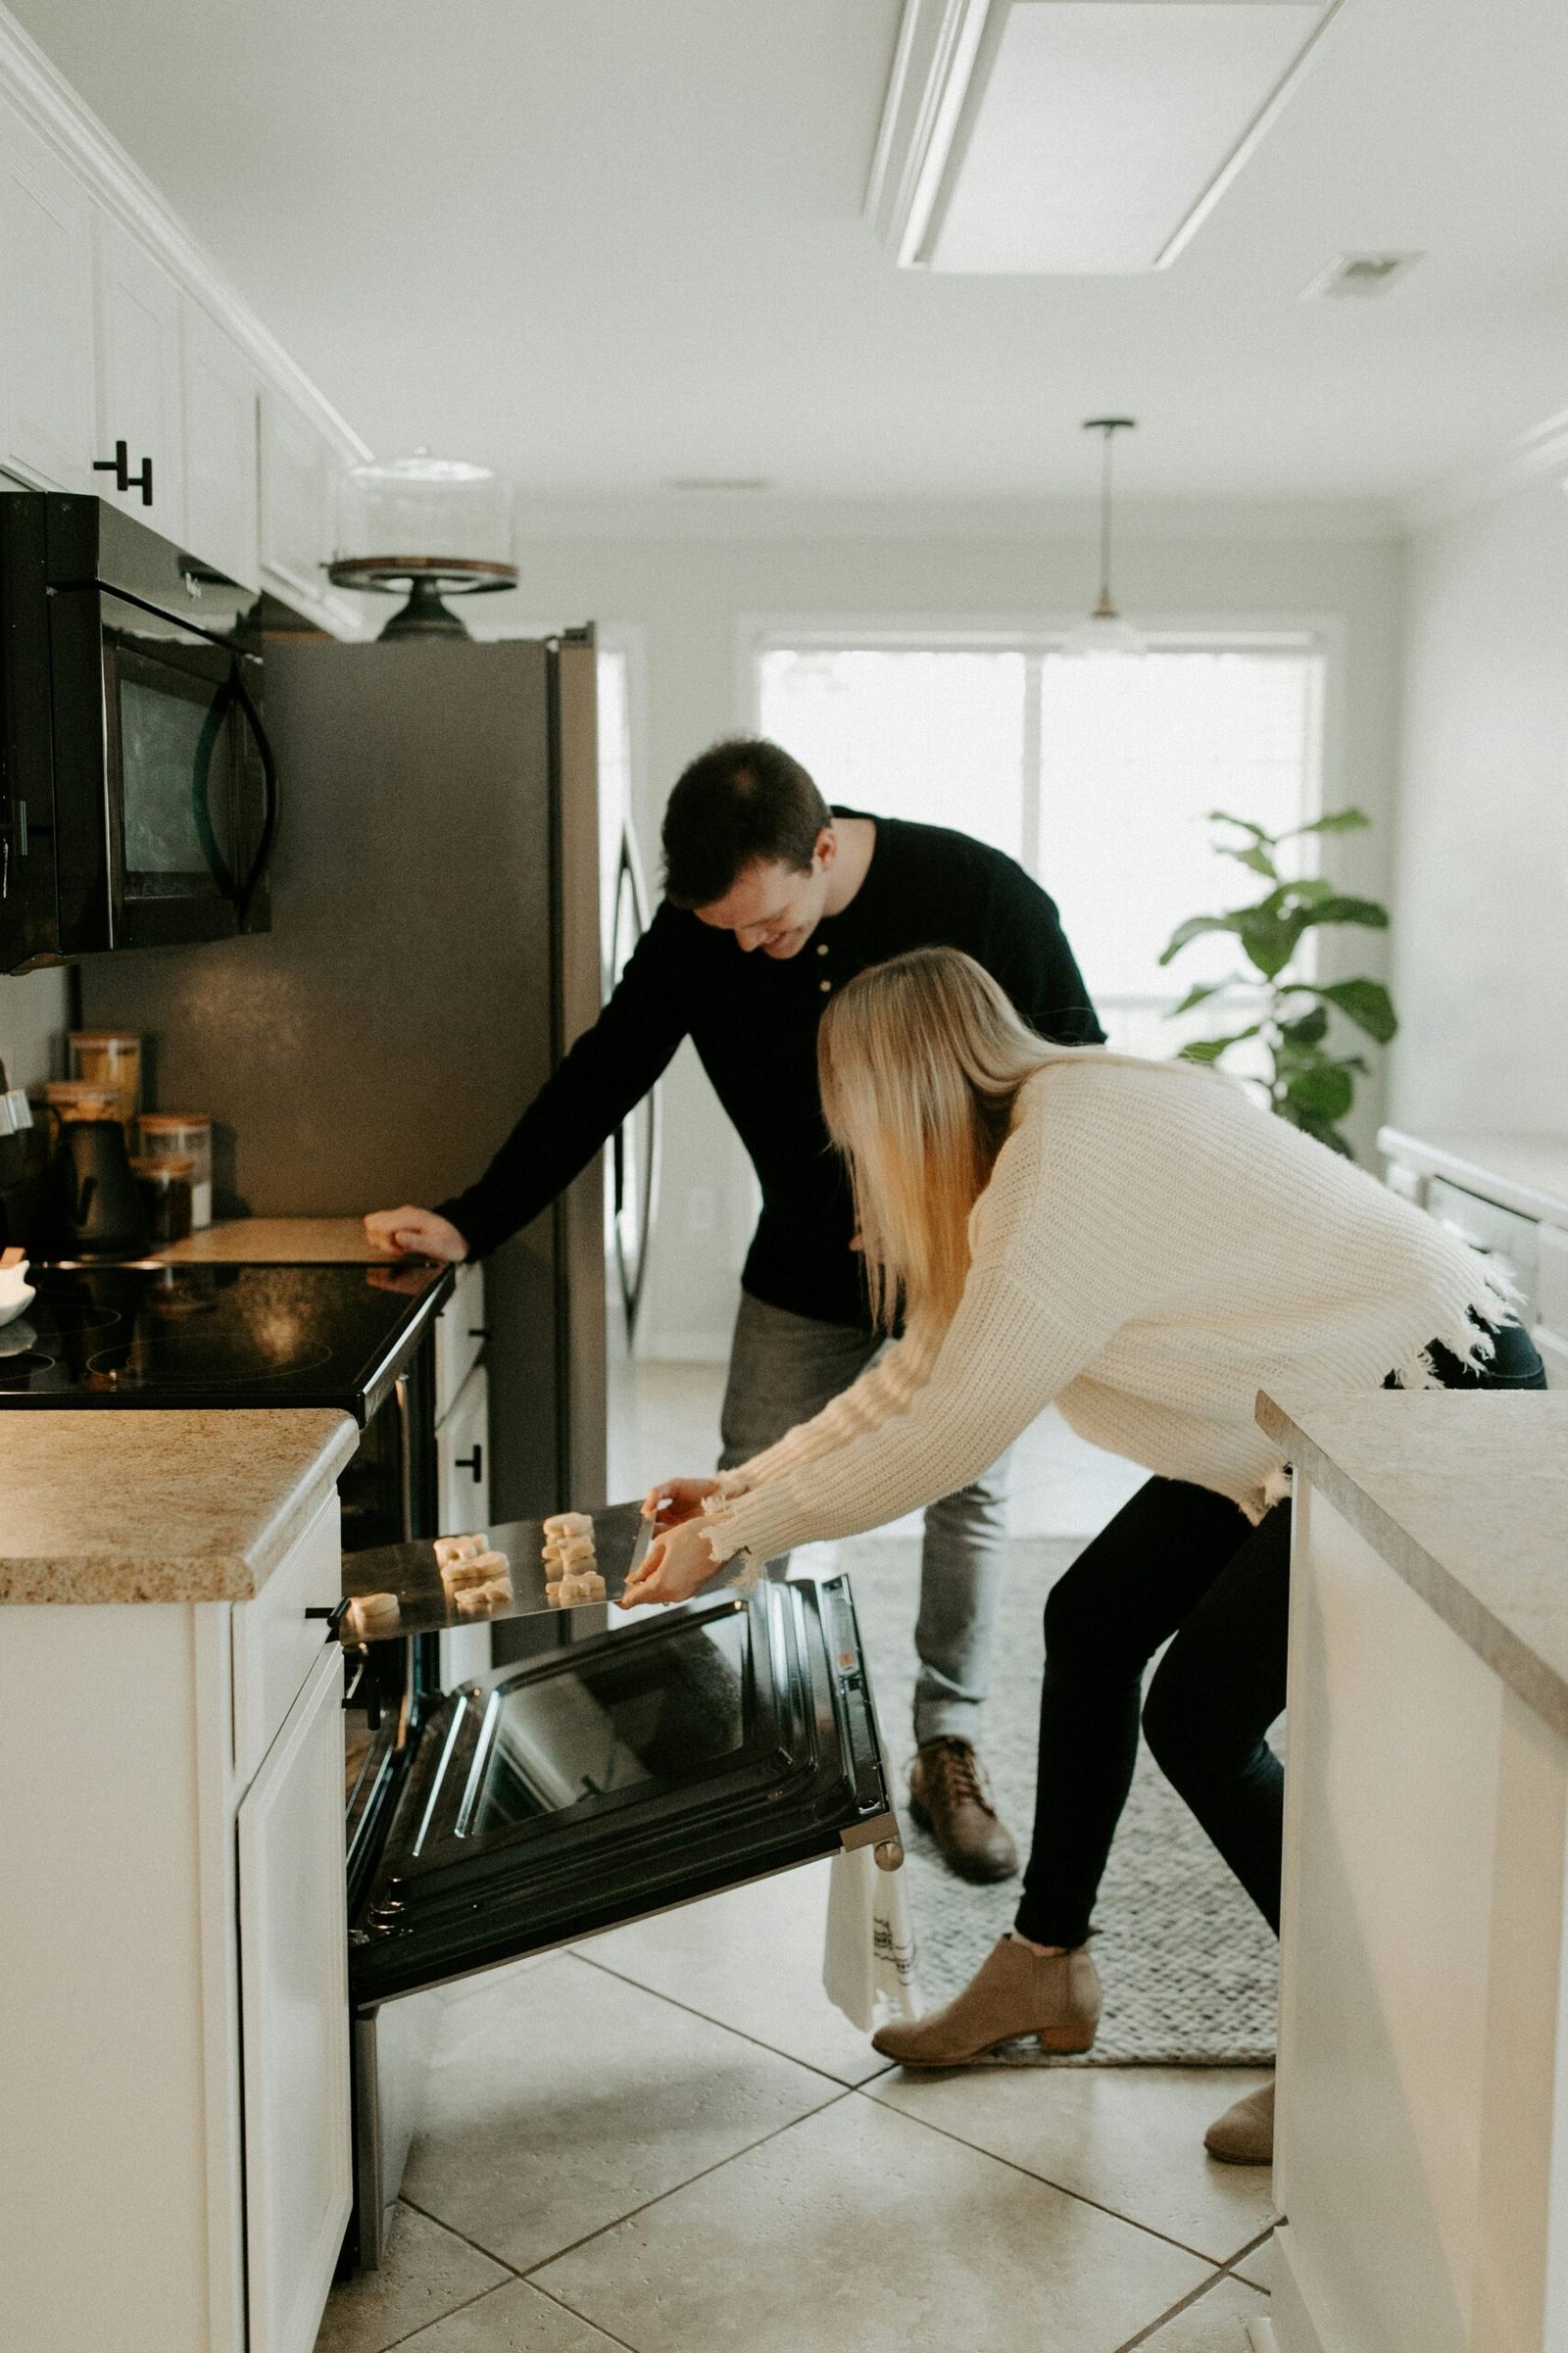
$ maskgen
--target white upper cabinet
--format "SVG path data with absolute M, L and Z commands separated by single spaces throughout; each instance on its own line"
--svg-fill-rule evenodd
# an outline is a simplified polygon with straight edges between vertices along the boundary
M 120 489 L 114 472 L 95 472 L 96 492 L 171 541 L 182 542 L 185 536 L 184 441 L 182 412 L 179 291 L 174 281 L 132 233 L 102 210 L 96 219 L 97 458 L 111 461 L 121 443 L 125 445 L 128 475 L 147 486 Z
M 0 465 L 43 486 L 82 492 L 103 479 L 92 472 L 95 387 L 92 198 L 72 172 L 9 105 L 0 99 Z
M 316 624 L 345 637 L 369 633 L 361 601 L 331 588 L 324 569 L 333 552 L 336 485 L 342 469 L 368 455 L 364 446 L 204 258 L 161 199 L 17 33 L 0 0 L 0 471 L 29 486 L 99 496 L 250 590 L 266 586 Z M 132 487 L 121 489 L 113 464 L 122 443 Z M 140 478 L 150 463 L 153 497 L 144 500 Z
M 333 448 L 315 420 L 269 385 L 263 391 L 261 413 L 261 564 L 285 601 L 318 606 L 329 590 L 323 566 L 331 555 L 337 465 Z
M 194 556 L 251 589 L 260 585 L 258 468 L 258 374 L 241 349 L 196 301 L 187 296 L 181 299 L 181 326 L 184 443 L 185 544 Z

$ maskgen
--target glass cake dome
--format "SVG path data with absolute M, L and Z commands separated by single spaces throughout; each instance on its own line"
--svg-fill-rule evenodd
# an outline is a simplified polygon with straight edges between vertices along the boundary
M 408 455 L 368 462 L 349 469 L 339 481 L 336 553 L 327 572 L 337 585 L 382 593 L 407 593 L 408 601 L 382 630 L 381 636 L 427 635 L 467 636 L 463 623 L 443 603 L 444 597 L 504 589 L 515 584 L 511 486 L 491 469 L 464 461 L 436 457 L 422 447 Z

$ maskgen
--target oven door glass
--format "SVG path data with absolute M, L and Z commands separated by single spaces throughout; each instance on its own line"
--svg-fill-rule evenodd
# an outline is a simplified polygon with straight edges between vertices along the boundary
M 118 945 L 155 945 L 231 935 L 254 910 L 273 814 L 270 763 L 256 707 L 261 662 L 106 595 L 101 604 L 112 901 Z
M 446 1697 L 423 1728 L 375 1874 L 351 1931 L 351 1977 L 362 2007 L 856 1844 L 895 1837 L 896 1828 L 847 1580 L 777 1585 L 620 1625 Z

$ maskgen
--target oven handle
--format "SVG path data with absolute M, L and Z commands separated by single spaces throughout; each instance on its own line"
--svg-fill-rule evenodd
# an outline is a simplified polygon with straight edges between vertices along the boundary
M 262 767 L 265 801 L 262 832 L 255 858 L 235 900 L 240 929 L 245 927 L 253 898 L 268 868 L 276 834 L 279 810 L 279 789 L 275 758 L 259 711 L 244 680 L 238 657 L 234 659 L 229 691 L 240 709 L 255 742 Z

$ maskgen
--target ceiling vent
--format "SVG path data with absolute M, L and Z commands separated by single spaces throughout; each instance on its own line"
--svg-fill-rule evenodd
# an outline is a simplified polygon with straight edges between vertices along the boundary
M 1382 294 L 1425 258 L 1421 252 L 1396 253 L 1370 253 L 1342 255 L 1303 290 L 1301 300 L 1328 298 L 1368 298 Z
M 967 273 L 1121 274 L 1171 265 L 1235 178 L 1286 103 L 1341 0 L 906 0 L 867 191 L 866 212 L 903 266 Z

